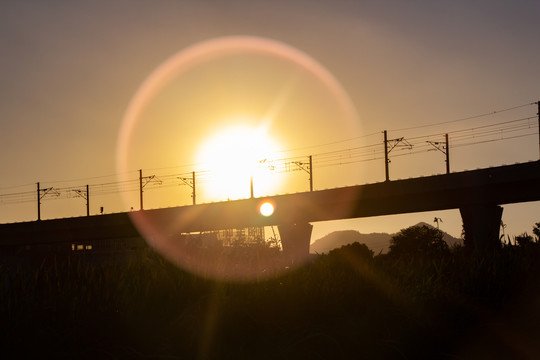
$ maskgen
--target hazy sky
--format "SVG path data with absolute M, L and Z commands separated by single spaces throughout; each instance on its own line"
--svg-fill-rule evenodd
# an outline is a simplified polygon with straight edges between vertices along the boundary
M 274 128 L 282 135 L 283 150 L 323 144 L 325 139 L 310 134 L 327 134 L 330 142 L 390 130 L 389 137 L 422 135 L 478 126 L 516 118 L 481 118 L 440 127 L 398 132 L 393 130 L 448 121 L 534 102 L 540 100 L 538 69 L 540 62 L 540 3 L 536 1 L 335 1 L 1 1 L 0 6 L 0 193 L 32 191 L 39 180 L 45 186 L 64 186 L 54 181 L 77 179 L 80 185 L 112 181 L 117 178 L 93 178 L 117 173 L 116 155 L 119 132 L 125 110 L 140 85 L 153 70 L 178 51 L 204 40 L 230 35 L 251 35 L 277 40 L 309 55 L 331 72 L 349 94 L 358 113 L 359 123 L 354 132 L 343 128 L 341 120 L 330 118 L 331 107 L 310 109 L 328 120 L 316 120 L 305 105 L 302 111 L 291 105 L 288 118 Z M 456 149 L 451 160 L 453 171 L 538 159 L 538 137 L 524 138 Z M 191 74 L 192 80 L 178 79 L 185 95 L 174 98 L 180 105 L 201 101 L 209 109 L 219 101 L 220 90 L 229 89 L 232 94 L 243 85 L 241 67 L 227 73 L 232 65 L 218 62 L 209 69 Z M 133 161 L 132 170 L 192 164 L 196 160 L 190 155 L 194 144 L 205 139 L 181 137 L 202 129 L 201 120 L 180 118 L 175 124 L 174 137 L 165 140 L 189 145 L 189 149 L 178 147 L 165 154 L 156 152 L 160 141 L 142 143 L 136 148 L 149 156 L 139 165 Z M 339 226 L 364 231 L 395 231 L 421 220 L 431 222 L 435 215 L 443 218 L 442 228 L 456 236 L 461 232 L 458 210 L 443 212 L 342 222 Z M 357 164 L 354 170 L 337 167 L 319 172 L 319 188 L 384 180 L 384 163 Z M 444 172 L 443 157 L 433 151 L 428 158 L 414 155 L 394 159 L 391 164 L 391 179 Z M 290 67 L 281 69 L 264 59 L 249 63 L 249 72 L 273 74 L 259 79 L 262 85 L 250 104 L 269 95 L 263 91 L 286 85 L 293 75 Z M 540 220 L 540 205 L 534 204 L 505 207 L 503 218 L 512 234 L 531 230 L 533 223 Z M 0 203 L 0 222 L 35 219 L 35 204 L 9 205 Z M 306 102 L 324 96 L 323 90 L 317 95 L 308 78 L 301 78 L 289 97 Z M 46 202 L 42 211 L 45 218 L 67 215 Z M 520 108 L 517 117 L 536 116 L 536 107 Z M 314 236 L 323 235 L 337 224 L 316 227 Z M 84 207 L 74 199 L 77 212 L 71 216 L 84 215 Z M 364 139 L 364 144 L 382 141 L 382 135 Z M 168 133 L 156 117 L 154 127 Z M 96 199 L 92 211 L 97 214 L 99 203 Z M 220 86 L 209 74 L 220 76 Z M 354 178 L 359 171 L 364 175 Z

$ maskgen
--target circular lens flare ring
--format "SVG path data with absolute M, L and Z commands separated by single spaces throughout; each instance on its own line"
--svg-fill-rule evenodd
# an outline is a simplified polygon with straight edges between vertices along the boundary
M 249 53 L 273 57 L 284 60 L 307 71 L 327 89 L 347 123 L 354 126 L 359 122 L 355 106 L 346 91 L 335 77 L 313 58 L 298 49 L 278 41 L 252 36 L 229 36 L 206 40 L 183 49 L 158 66 L 143 82 L 130 100 L 123 117 L 118 137 L 116 158 L 117 170 L 120 181 L 129 181 L 134 172 L 129 165 L 130 148 L 133 144 L 134 133 L 143 114 L 159 94 L 173 79 L 181 76 L 201 64 L 218 59 L 226 55 Z M 172 235 L 179 236 L 180 234 L 167 234 L 165 230 L 146 216 L 144 212 L 129 213 L 135 226 L 145 237 L 149 244 L 170 260 L 182 267 L 199 275 L 218 279 L 239 280 L 251 280 L 260 277 L 260 265 L 246 264 L 239 267 L 238 263 L 225 257 L 221 262 L 211 261 L 200 255 L 198 249 L 194 250 L 170 239 Z M 275 204 L 270 200 L 263 200 L 257 211 L 263 216 L 272 216 L 275 211 Z M 194 220 L 178 218 L 174 223 L 175 229 L 181 229 L 183 224 Z M 123 193 L 124 201 L 128 201 L 127 193 Z M 266 271 L 269 277 L 273 271 Z

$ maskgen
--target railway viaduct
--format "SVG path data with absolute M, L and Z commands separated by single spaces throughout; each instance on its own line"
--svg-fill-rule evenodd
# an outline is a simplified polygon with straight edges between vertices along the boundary
M 141 235 L 150 242 L 161 236 L 173 236 L 180 233 L 261 226 L 278 226 L 284 251 L 294 259 L 308 254 L 313 222 L 450 209 L 459 209 L 462 217 L 467 246 L 481 250 L 498 245 L 500 224 L 503 209 L 500 205 L 540 200 L 540 161 L 438 175 L 299 193 L 204 204 L 94 216 L 4 224 L 0 224 L 0 248 L 31 246 L 41 243 L 73 243 L 77 241 L 105 241 L 109 239 L 123 239 L 127 241 L 142 241 Z M 260 215 L 259 206 L 265 202 L 271 202 L 276 210 L 271 216 Z

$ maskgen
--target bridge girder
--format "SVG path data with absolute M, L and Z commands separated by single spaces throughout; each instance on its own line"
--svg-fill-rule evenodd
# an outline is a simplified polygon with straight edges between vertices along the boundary
M 461 208 L 466 229 L 471 228 L 477 239 L 483 226 L 467 226 L 468 223 L 487 222 L 479 213 L 491 206 L 540 200 L 540 161 L 533 162 L 439 175 L 309 192 L 271 196 L 276 211 L 270 216 L 262 216 L 257 209 L 266 198 L 253 198 L 233 201 L 185 206 L 163 209 L 136 211 L 128 213 L 0 225 L 0 240 L 2 244 L 35 242 L 44 240 L 65 241 L 77 236 L 95 239 L 104 239 L 113 233 L 118 237 L 125 233 L 133 237 L 134 229 L 128 217 L 134 222 L 139 232 L 148 239 L 188 232 L 277 225 L 284 228 L 290 224 L 305 224 L 322 221 Z M 490 221 L 490 227 L 494 226 L 495 220 Z

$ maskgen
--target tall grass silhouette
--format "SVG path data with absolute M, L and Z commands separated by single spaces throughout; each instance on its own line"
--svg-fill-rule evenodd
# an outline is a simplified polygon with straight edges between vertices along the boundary
M 0 294 L 1 337 L 4 351 L 20 355 L 96 358 L 324 358 L 412 358 L 423 356 L 434 358 L 533 358 L 540 353 L 537 343 L 540 293 L 540 245 L 533 243 L 526 247 L 508 246 L 489 254 L 471 254 L 459 247 L 437 257 L 394 257 L 386 255 L 374 256 L 365 245 L 355 244 L 318 256 L 301 268 L 287 270 L 279 275 L 248 283 L 218 282 L 195 276 L 176 267 L 148 249 L 133 260 L 103 259 L 98 262 L 79 257 L 26 263 L 4 261 L 0 266 Z

